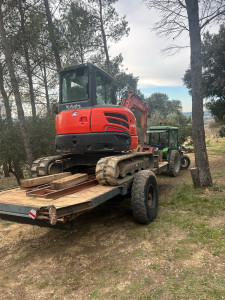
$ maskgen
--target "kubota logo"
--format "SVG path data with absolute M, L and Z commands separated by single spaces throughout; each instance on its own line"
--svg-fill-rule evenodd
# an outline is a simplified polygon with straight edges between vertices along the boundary
M 73 117 L 74 115 L 74 117 L 78 115 L 78 111 L 74 111 L 72 114 Z

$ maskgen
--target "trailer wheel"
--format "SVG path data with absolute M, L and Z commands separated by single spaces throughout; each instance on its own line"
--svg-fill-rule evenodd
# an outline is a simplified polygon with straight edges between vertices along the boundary
M 180 155 L 178 151 L 176 150 L 172 150 L 170 155 L 169 166 L 169 175 L 174 177 L 178 176 L 180 169 L 180 163 L 181 165 L 180 159 Z
M 187 169 L 190 165 L 190 158 L 188 156 L 184 155 L 182 155 L 181 158 L 180 168 L 183 169 Z
M 137 173 L 134 177 L 131 194 L 131 201 L 133 214 L 135 221 L 140 223 L 147 224 L 154 220 L 157 215 L 158 209 L 158 187 L 157 183 L 156 178 L 153 172 L 149 170 L 142 170 Z

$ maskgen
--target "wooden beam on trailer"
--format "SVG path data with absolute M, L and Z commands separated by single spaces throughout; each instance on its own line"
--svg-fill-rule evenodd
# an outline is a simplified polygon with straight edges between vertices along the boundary
M 60 173 L 52 175 L 43 176 L 29 179 L 21 180 L 21 187 L 24 188 L 28 188 L 40 185 L 49 183 L 55 180 L 64 178 L 71 175 L 71 172 L 63 172 L 65 173 Z
M 65 178 L 55 180 L 50 183 L 50 189 L 55 190 L 59 190 L 69 188 L 74 186 L 77 184 L 84 182 L 88 180 L 88 174 L 84 173 L 78 173 L 73 175 L 72 175 Z

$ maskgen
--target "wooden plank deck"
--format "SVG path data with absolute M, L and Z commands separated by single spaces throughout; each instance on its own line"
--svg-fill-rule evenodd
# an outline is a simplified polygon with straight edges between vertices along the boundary
M 168 164 L 168 161 L 162 161 L 164 162 L 159 162 L 159 168 Z
M 79 204 L 91 201 L 92 198 L 100 196 L 105 193 L 113 190 L 119 187 L 111 186 L 103 186 L 99 184 L 99 185 L 92 187 L 86 189 L 66 196 L 61 197 L 55 200 L 36 197 L 26 197 L 26 191 L 19 188 L 0 192 L 0 204 L 6 204 L 26 206 L 30 206 L 38 208 L 45 206 L 55 205 L 56 209 L 61 208 L 68 206 Z

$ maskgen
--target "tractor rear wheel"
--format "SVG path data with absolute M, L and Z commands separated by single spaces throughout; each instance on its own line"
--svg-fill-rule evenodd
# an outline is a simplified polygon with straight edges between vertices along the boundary
M 180 166 L 181 162 L 180 159 L 180 155 L 178 151 L 176 150 L 172 150 L 170 155 L 169 164 L 169 175 L 173 177 L 179 176 L 178 175 L 180 170 Z
M 187 169 L 190 165 L 190 158 L 188 156 L 184 155 L 181 156 L 180 168 L 183 169 Z
M 131 201 L 133 214 L 135 221 L 143 224 L 147 224 L 154 220 L 157 215 L 158 209 L 158 187 L 157 183 L 156 178 L 153 172 L 149 170 L 142 170 L 137 173 L 134 177 L 131 194 Z

